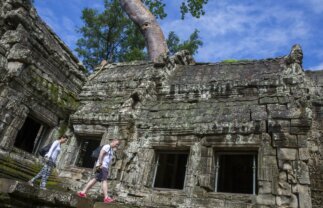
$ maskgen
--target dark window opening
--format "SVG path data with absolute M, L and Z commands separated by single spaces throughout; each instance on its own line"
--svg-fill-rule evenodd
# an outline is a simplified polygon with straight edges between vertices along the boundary
M 49 128 L 45 125 L 42 124 L 36 120 L 28 116 L 25 121 L 22 127 L 18 132 L 17 136 L 15 140 L 14 146 L 27 152 L 31 153 L 35 153 L 39 147 L 39 146 L 43 139 L 47 136 Z
M 153 186 L 157 188 L 183 189 L 185 178 L 186 170 L 186 166 L 188 157 L 188 153 L 158 153 L 157 156 L 157 165 L 155 174 L 155 178 Z
M 95 161 L 91 156 L 92 152 L 100 145 L 100 139 L 80 139 L 80 148 L 78 158 L 76 165 L 79 167 L 89 168 L 93 168 L 94 166 Z
M 131 95 L 132 101 L 133 101 L 131 107 L 133 108 L 131 109 L 135 109 L 136 105 L 140 102 L 140 99 L 138 93 L 137 92 Z
M 238 153 L 234 154 L 219 154 L 216 161 L 217 163 L 216 167 L 217 173 L 217 182 L 216 186 L 218 192 L 239 193 L 256 194 L 256 181 L 257 173 L 256 175 L 257 167 L 257 163 L 256 154 L 241 154 Z

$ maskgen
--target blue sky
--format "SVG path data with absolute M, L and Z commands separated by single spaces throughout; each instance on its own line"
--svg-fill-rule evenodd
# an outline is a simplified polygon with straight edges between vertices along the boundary
M 182 40 L 187 39 L 194 29 L 198 29 L 202 40 L 204 44 L 195 56 L 195 60 L 199 62 L 216 62 L 228 59 L 258 59 L 269 58 L 286 55 L 288 54 L 293 44 L 299 43 L 302 46 L 304 55 L 303 65 L 305 69 L 309 69 L 314 70 L 323 69 L 323 0 L 263 0 L 259 1 L 253 0 L 210 0 L 205 9 L 207 13 L 199 19 L 195 19 L 188 15 L 184 21 L 180 19 L 179 6 L 182 0 L 164 0 L 167 6 L 166 11 L 168 14 L 167 18 L 159 22 L 166 37 L 170 31 L 174 31 Z M 74 50 L 76 41 L 81 36 L 76 32 L 76 28 L 81 26 L 82 22 L 80 18 L 82 9 L 86 7 L 95 8 L 99 10 L 103 8 L 103 0 L 35 0 L 35 5 L 39 15 L 58 35 L 72 50 Z

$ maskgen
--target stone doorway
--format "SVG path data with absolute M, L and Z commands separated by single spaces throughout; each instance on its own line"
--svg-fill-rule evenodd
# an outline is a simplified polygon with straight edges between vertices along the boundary
M 76 164 L 76 166 L 80 167 L 89 168 L 93 168 L 94 166 L 95 161 L 91 156 L 92 152 L 100 145 L 101 139 L 102 138 L 80 138 L 78 142 L 79 142 L 79 152 Z
M 186 152 L 158 152 L 157 155 L 157 166 L 155 171 L 155 175 L 154 182 L 153 184 L 154 188 L 160 188 L 179 189 L 183 189 L 185 180 L 187 160 L 188 160 L 188 153 Z
M 40 145 L 45 138 L 48 134 L 50 128 L 46 125 L 31 117 L 32 116 L 27 116 L 27 117 L 23 125 L 20 130 L 19 130 L 15 140 L 14 146 L 27 152 L 31 153 L 36 154 L 38 150 Z

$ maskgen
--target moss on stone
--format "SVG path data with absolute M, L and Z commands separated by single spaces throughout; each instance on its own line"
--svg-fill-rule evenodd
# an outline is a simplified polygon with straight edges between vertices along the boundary
M 79 105 L 79 103 L 77 99 L 77 96 L 70 91 L 63 87 L 55 83 L 51 82 L 44 78 L 36 74 L 33 74 L 32 79 L 31 85 L 39 91 L 40 91 L 44 92 L 42 94 L 59 107 L 63 109 L 64 110 L 75 110 Z
M 221 63 L 235 63 L 246 62 L 251 61 L 253 60 L 243 59 L 239 60 L 233 59 L 229 59 L 221 61 Z
M 65 133 L 67 129 L 69 124 L 68 125 L 68 121 L 64 120 L 62 124 L 61 122 L 61 124 L 58 131 L 59 136 L 61 136 Z
M 37 163 L 32 164 L 30 165 L 26 165 L 22 164 L 8 156 L 1 157 L 0 155 L 0 161 L 2 165 L 0 167 L 0 176 L 5 178 L 18 179 L 23 181 L 27 181 L 29 180 L 39 172 L 43 166 L 43 164 Z M 57 172 L 53 171 L 49 178 L 48 183 L 48 187 L 50 188 L 57 189 L 62 191 L 66 191 L 67 190 L 62 187 L 61 182 L 57 176 Z M 37 181 L 36 184 L 39 184 L 39 181 Z

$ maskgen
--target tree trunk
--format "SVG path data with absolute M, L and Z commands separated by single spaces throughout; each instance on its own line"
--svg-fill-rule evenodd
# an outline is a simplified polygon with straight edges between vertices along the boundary
M 144 36 L 146 43 L 150 60 L 154 62 L 158 62 L 158 58 L 162 55 L 167 55 L 168 49 L 164 35 L 161 29 L 154 16 L 143 4 L 140 0 L 119 0 L 120 3 L 123 9 L 128 15 L 131 20 L 139 27 L 141 32 Z

